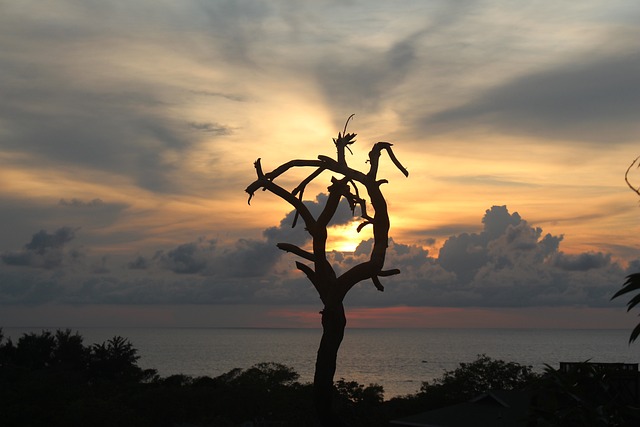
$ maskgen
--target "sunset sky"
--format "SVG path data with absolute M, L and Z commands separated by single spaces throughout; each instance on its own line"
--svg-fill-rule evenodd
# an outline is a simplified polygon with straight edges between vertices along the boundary
M 609 302 L 627 274 L 640 271 L 640 198 L 626 186 L 623 175 L 640 150 L 640 1 L 432 1 L 210 0 L 0 1 L 0 326 L 319 326 L 320 301 L 312 285 L 295 268 L 296 256 L 277 250 L 276 242 L 308 243 L 302 226 L 291 230 L 292 208 L 269 192 L 258 192 L 249 206 L 244 188 L 255 179 L 254 161 L 260 157 L 266 172 L 291 159 L 336 155 L 332 141 L 353 113 L 348 130 L 358 134 L 349 165 L 366 170 L 365 158 L 373 143 L 387 140 L 410 173 L 407 179 L 383 156 L 380 177 L 390 181 L 383 186 L 392 222 L 386 268 L 400 268 L 402 274 L 384 279 L 385 293 L 378 292 L 371 282 L 361 282 L 346 298 L 350 327 L 633 327 L 638 317 L 625 312 L 624 300 Z M 331 231 L 331 260 L 338 270 L 368 258 L 371 232 L 356 233 L 357 220 L 344 208 Z M 311 206 L 323 202 L 332 175 L 324 174 L 305 193 Z M 278 182 L 292 190 L 305 171 L 286 175 Z M 640 170 L 633 169 L 629 178 L 640 185 Z

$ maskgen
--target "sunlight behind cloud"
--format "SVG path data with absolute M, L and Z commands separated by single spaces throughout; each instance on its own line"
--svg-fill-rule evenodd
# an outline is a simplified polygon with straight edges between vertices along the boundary
M 356 229 L 361 222 L 361 220 L 357 219 L 346 224 L 333 226 L 328 230 L 329 236 L 327 243 L 327 249 L 342 252 L 346 252 L 350 253 L 354 252 L 356 248 L 363 240 L 367 240 L 373 237 L 372 229 L 370 225 L 363 228 L 359 234 Z
M 56 1 L 54 5 L 44 2 L 3 2 L 0 18 L 0 205 L 0 258 L 0 280 L 10 300 L 28 281 L 11 282 L 31 268 L 16 262 L 29 255 L 24 247 L 35 234 L 77 229 L 64 251 L 84 253 L 83 261 L 57 265 L 59 270 L 36 270 L 46 284 L 55 278 L 61 290 L 83 283 L 96 283 L 97 301 L 122 301 L 117 289 L 138 289 L 130 297 L 163 295 L 164 301 L 229 302 L 312 303 L 303 274 L 295 269 L 294 256 L 278 250 L 275 243 L 288 240 L 303 246 L 310 241 L 300 225 L 291 230 L 292 205 L 259 191 L 248 207 L 245 187 L 256 178 L 254 162 L 259 157 L 266 172 L 290 160 L 337 155 L 333 141 L 351 113 L 355 114 L 347 130 L 358 134 L 347 164 L 366 173 L 368 152 L 376 141 L 387 141 L 410 174 L 406 179 L 383 152 L 377 178 L 388 180 L 381 188 L 389 207 L 391 247 L 402 274 L 388 279 L 389 291 L 383 295 L 365 284 L 362 301 L 375 305 L 401 304 L 422 294 L 426 305 L 452 289 L 452 275 L 438 257 L 441 247 L 483 232 L 483 214 L 493 206 L 506 206 L 526 219 L 530 228 L 563 237 L 557 260 L 555 285 L 566 286 L 564 269 L 584 259 L 611 263 L 570 276 L 578 290 L 593 282 L 616 286 L 625 266 L 638 264 L 638 200 L 624 183 L 624 171 L 638 154 L 639 64 L 638 43 L 640 8 L 632 1 L 535 2 L 352 1 L 348 2 L 156 2 L 137 0 L 116 3 Z M 328 249 L 345 253 L 343 265 L 360 257 L 347 254 L 372 235 L 370 226 L 357 233 L 358 220 L 345 213 L 329 231 Z M 304 200 L 319 210 L 333 174 L 324 172 L 306 188 Z M 536 275 L 513 277 L 489 269 L 487 286 L 530 286 Z M 295 188 L 314 168 L 294 167 L 275 181 L 287 190 Z M 572 305 L 584 301 L 574 292 L 552 296 Z M 100 268 L 83 277 L 74 275 L 105 255 Z M 92 299 L 88 295 L 74 295 L 80 302 Z M 461 287 L 456 302 L 469 290 Z M 534 267 L 547 272 L 547 264 Z

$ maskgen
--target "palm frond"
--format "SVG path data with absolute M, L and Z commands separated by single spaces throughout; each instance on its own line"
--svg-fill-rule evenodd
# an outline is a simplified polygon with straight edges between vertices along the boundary
M 628 293 L 636 291 L 640 291 L 640 273 L 634 273 L 627 276 L 626 280 L 621 289 L 612 296 L 611 300 Z M 638 294 L 632 297 L 627 303 L 627 311 L 629 311 L 640 303 L 640 292 Z M 631 333 L 629 340 L 629 344 L 633 343 L 640 335 L 640 323 L 638 323 Z
M 636 290 L 640 290 L 640 273 L 633 273 L 627 277 L 625 282 L 623 285 L 622 289 L 615 293 L 611 299 L 612 300 L 619 296 Z
M 634 329 L 631 334 L 629 340 L 629 344 L 633 343 L 636 340 L 640 334 L 640 322 Z
M 640 303 L 640 292 L 639 294 L 635 296 L 627 302 L 627 311 L 629 311 L 633 308 L 639 303 Z

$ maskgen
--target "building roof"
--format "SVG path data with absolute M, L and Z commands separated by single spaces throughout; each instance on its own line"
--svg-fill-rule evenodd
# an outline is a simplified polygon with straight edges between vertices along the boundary
M 397 426 L 418 427 L 525 427 L 527 423 L 527 417 L 530 399 L 530 393 L 523 391 L 492 390 L 467 402 L 446 407 L 391 421 L 391 424 Z

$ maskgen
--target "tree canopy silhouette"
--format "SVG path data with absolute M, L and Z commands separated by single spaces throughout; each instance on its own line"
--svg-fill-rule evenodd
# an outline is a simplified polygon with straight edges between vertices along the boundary
M 408 172 L 395 156 L 390 142 L 376 142 L 368 154 L 369 170 L 365 172 L 352 168 L 347 164 L 346 152 L 355 141 L 356 133 L 347 133 L 347 126 L 353 114 L 346 121 L 344 129 L 333 141 L 337 151 L 336 159 L 319 154 L 316 159 L 291 160 L 267 173 L 263 172 L 260 158 L 254 163 L 257 179 L 246 188 L 250 201 L 257 190 L 267 190 L 289 203 L 295 210 L 294 225 L 301 217 L 312 240 L 312 250 L 308 251 L 291 243 L 278 243 L 277 247 L 312 263 L 312 267 L 297 260 L 296 267 L 306 275 L 317 291 L 323 304 L 321 321 L 323 333 L 317 355 L 314 379 L 314 399 L 320 422 L 324 425 L 340 425 L 333 417 L 331 409 L 334 377 L 338 350 L 343 339 L 346 322 L 343 300 L 350 289 L 362 280 L 370 279 L 379 291 L 385 290 L 379 278 L 401 273 L 398 269 L 384 269 L 390 224 L 387 204 L 380 187 L 389 181 L 377 177 L 381 152 L 386 151 L 394 165 L 407 177 Z M 357 230 L 369 225 L 373 227 L 373 243 L 369 260 L 356 265 L 338 276 L 327 258 L 327 229 L 342 198 L 346 199 L 354 215 L 357 206 L 362 221 Z M 332 172 L 338 176 L 331 176 L 331 184 L 328 188 L 329 195 L 319 215 L 315 218 L 303 202 L 304 191 L 308 185 L 325 171 Z M 292 168 L 310 168 L 315 169 L 292 190 L 287 190 L 274 181 Z M 370 199 L 369 203 L 373 209 L 373 215 L 358 186 L 363 186 Z

